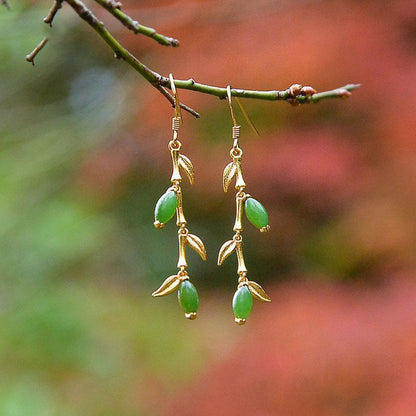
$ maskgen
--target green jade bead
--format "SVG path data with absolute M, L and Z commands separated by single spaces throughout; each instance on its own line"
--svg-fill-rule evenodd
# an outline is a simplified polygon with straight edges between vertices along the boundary
M 182 307 L 187 317 L 193 320 L 195 316 L 196 318 L 196 314 L 199 304 L 198 294 L 195 287 L 189 280 L 184 280 L 180 285 L 178 292 L 178 300 Z
M 234 295 L 233 300 L 233 311 L 236 319 L 240 319 L 245 320 L 249 315 L 252 309 L 253 303 L 253 298 L 247 286 L 243 286 L 237 290 Z
M 266 227 L 268 224 L 268 216 L 267 212 L 262 204 L 258 201 L 250 197 L 245 200 L 245 209 L 246 215 L 249 221 L 256 227 L 260 229 Z
M 158 201 L 155 208 L 155 220 L 162 224 L 166 223 L 175 215 L 178 203 L 176 194 L 172 189 L 161 196 Z

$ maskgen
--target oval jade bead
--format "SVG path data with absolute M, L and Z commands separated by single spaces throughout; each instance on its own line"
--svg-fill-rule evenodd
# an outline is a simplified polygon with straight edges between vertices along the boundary
M 253 298 L 247 286 L 243 286 L 237 290 L 234 295 L 233 300 L 233 309 L 235 317 L 241 319 L 246 319 L 249 315 L 252 309 L 253 303 Z
M 199 300 L 197 291 L 195 287 L 189 280 L 184 280 L 180 285 L 178 292 L 178 299 L 183 309 L 186 314 L 192 313 L 196 313 L 199 304 Z
M 174 215 L 176 211 L 177 205 L 177 195 L 172 189 L 161 196 L 158 201 L 155 208 L 155 220 L 163 224 L 167 223 Z
M 250 197 L 245 200 L 245 209 L 246 215 L 249 221 L 256 227 L 260 229 L 268 225 L 268 216 L 267 212 L 262 204 L 258 201 Z

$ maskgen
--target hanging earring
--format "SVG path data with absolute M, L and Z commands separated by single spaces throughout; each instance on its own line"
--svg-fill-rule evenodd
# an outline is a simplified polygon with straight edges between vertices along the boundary
M 232 179 L 236 177 L 235 187 L 237 191 L 236 196 L 236 216 L 233 229 L 235 233 L 232 240 L 226 241 L 219 250 L 218 261 L 219 267 L 229 255 L 235 250 L 237 255 L 238 267 L 237 271 L 238 275 L 238 284 L 237 289 L 234 295 L 232 304 L 235 317 L 235 322 L 240 325 L 244 324 L 251 311 L 253 304 L 253 297 L 259 301 L 268 302 L 272 301 L 260 285 L 253 281 L 249 281 L 247 277 L 247 270 L 244 259 L 243 252 L 243 240 L 242 233 L 243 229 L 242 218 L 244 210 L 249 221 L 262 232 L 267 232 L 271 229 L 268 223 L 268 215 L 262 204 L 245 192 L 246 185 L 243 178 L 241 164 L 243 152 L 239 145 L 240 128 L 237 124 L 232 105 L 231 96 L 231 87 L 227 85 L 227 98 L 229 105 L 233 122 L 232 134 L 233 142 L 233 146 L 230 152 L 232 162 L 225 167 L 223 175 L 223 186 L 224 192 L 227 192 Z
M 176 213 L 178 230 L 179 253 L 179 257 L 177 265 L 178 269 L 178 273 L 167 278 L 157 290 L 151 296 L 158 297 L 170 294 L 178 289 L 178 299 L 185 313 L 185 317 L 192 320 L 196 318 L 199 301 L 196 289 L 190 281 L 186 270 L 188 266 L 186 258 L 186 246 L 188 245 L 200 255 L 203 260 L 206 260 L 206 251 L 203 243 L 201 239 L 195 235 L 190 234 L 186 226 L 187 222 L 184 215 L 182 201 L 182 192 L 180 184 L 182 180 L 181 173 L 182 169 L 192 185 L 194 181 L 194 171 L 192 163 L 187 157 L 180 153 L 181 144 L 178 138 L 178 131 L 182 122 L 179 100 L 172 74 L 169 74 L 171 89 L 175 99 L 174 107 L 175 109 L 175 115 L 172 120 L 173 137 L 168 145 L 171 155 L 173 166 L 173 172 L 171 178 L 172 185 L 158 201 L 155 208 L 155 219 L 154 226 L 158 229 L 162 228 Z

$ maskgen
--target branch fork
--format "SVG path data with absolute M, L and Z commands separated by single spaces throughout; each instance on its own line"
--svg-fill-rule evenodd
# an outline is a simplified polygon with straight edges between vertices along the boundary
M 158 73 L 147 66 L 132 54 L 118 42 L 105 26 L 81 0 L 54 0 L 50 11 L 43 21 L 52 27 L 53 20 L 65 1 L 78 16 L 91 26 L 113 51 L 115 58 L 124 60 L 131 66 L 155 88 L 174 106 L 174 100 L 172 95 L 168 90 L 170 86 L 169 78 Z M 231 89 L 231 95 L 235 97 L 276 101 L 286 101 L 292 105 L 297 106 L 301 104 L 315 103 L 323 99 L 332 98 L 348 98 L 353 90 L 359 88 L 360 84 L 350 84 L 328 91 L 318 93 L 313 87 L 294 84 L 285 90 L 270 90 L 266 91 L 241 89 Z M 179 46 L 179 40 L 158 33 L 155 29 L 142 25 L 123 12 L 121 2 L 114 0 L 93 0 L 99 5 L 109 12 L 127 28 L 137 34 L 141 34 L 150 37 L 162 45 L 175 47 Z M 179 89 L 186 89 L 201 93 L 212 95 L 224 99 L 227 95 L 227 89 L 223 87 L 217 87 L 196 82 L 192 77 L 186 80 L 174 80 L 175 87 Z M 195 117 L 199 117 L 199 113 L 180 102 L 180 107 Z M 3 5 L 8 5 L 7 0 L 0 0 Z M 32 64 L 34 60 L 29 60 Z M 41 48 L 35 54 L 39 52 Z

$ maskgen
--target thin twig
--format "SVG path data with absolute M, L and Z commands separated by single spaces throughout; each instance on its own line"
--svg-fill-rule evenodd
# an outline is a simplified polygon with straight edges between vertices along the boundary
M 351 94 L 350 90 L 351 91 L 361 86 L 361 84 L 348 84 L 346 86 L 332 90 L 314 94 L 310 97 L 309 101 L 314 103 L 318 102 L 323 99 L 332 98 L 347 98 L 352 95 Z
M 295 84 L 283 91 L 277 90 L 262 91 L 260 90 L 251 90 L 235 88 L 231 89 L 232 96 L 236 97 L 267 100 L 274 101 L 287 101 L 292 104 L 301 104 L 319 101 L 326 98 L 345 98 L 350 95 L 349 91 L 359 88 L 361 84 L 351 84 L 329 91 L 318 93 L 312 88 L 307 86 L 304 87 L 299 84 Z M 194 79 L 182 80 L 175 79 L 175 84 L 177 88 L 186 89 L 216 96 L 224 100 L 227 95 L 227 91 L 226 87 L 219 87 L 198 83 Z M 161 85 L 169 87 L 169 79 L 162 76 L 160 82 Z
M 43 19 L 44 23 L 49 24 L 51 28 L 52 26 L 53 21 L 55 17 L 55 16 L 61 7 L 64 0 L 54 0 L 53 4 L 47 16 Z
M 44 38 L 35 48 L 32 52 L 27 55 L 26 56 L 26 60 L 32 64 L 34 67 L 35 63 L 34 60 L 37 55 L 44 47 L 48 41 L 48 38 Z
M 9 5 L 8 0 L 0 0 L 0 4 L 3 5 L 9 10 L 11 9 L 10 4 Z
M 172 107 L 175 107 L 175 99 L 173 95 L 164 87 L 160 85 L 156 84 L 155 86 L 161 93 L 163 95 L 169 100 L 172 105 Z M 194 110 L 190 107 L 182 103 L 179 103 L 180 107 L 191 114 L 197 118 L 200 118 L 200 114 Z
M 108 11 L 126 27 L 130 30 L 134 32 L 135 34 L 139 33 L 154 39 L 160 44 L 166 46 L 170 46 L 175 47 L 179 46 L 179 40 L 159 34 L 155 29 L 142 25 L 137 21 L 133 20 L 132 18 L 121 11 L 121 3 L 110 0 L 94 0 Z

